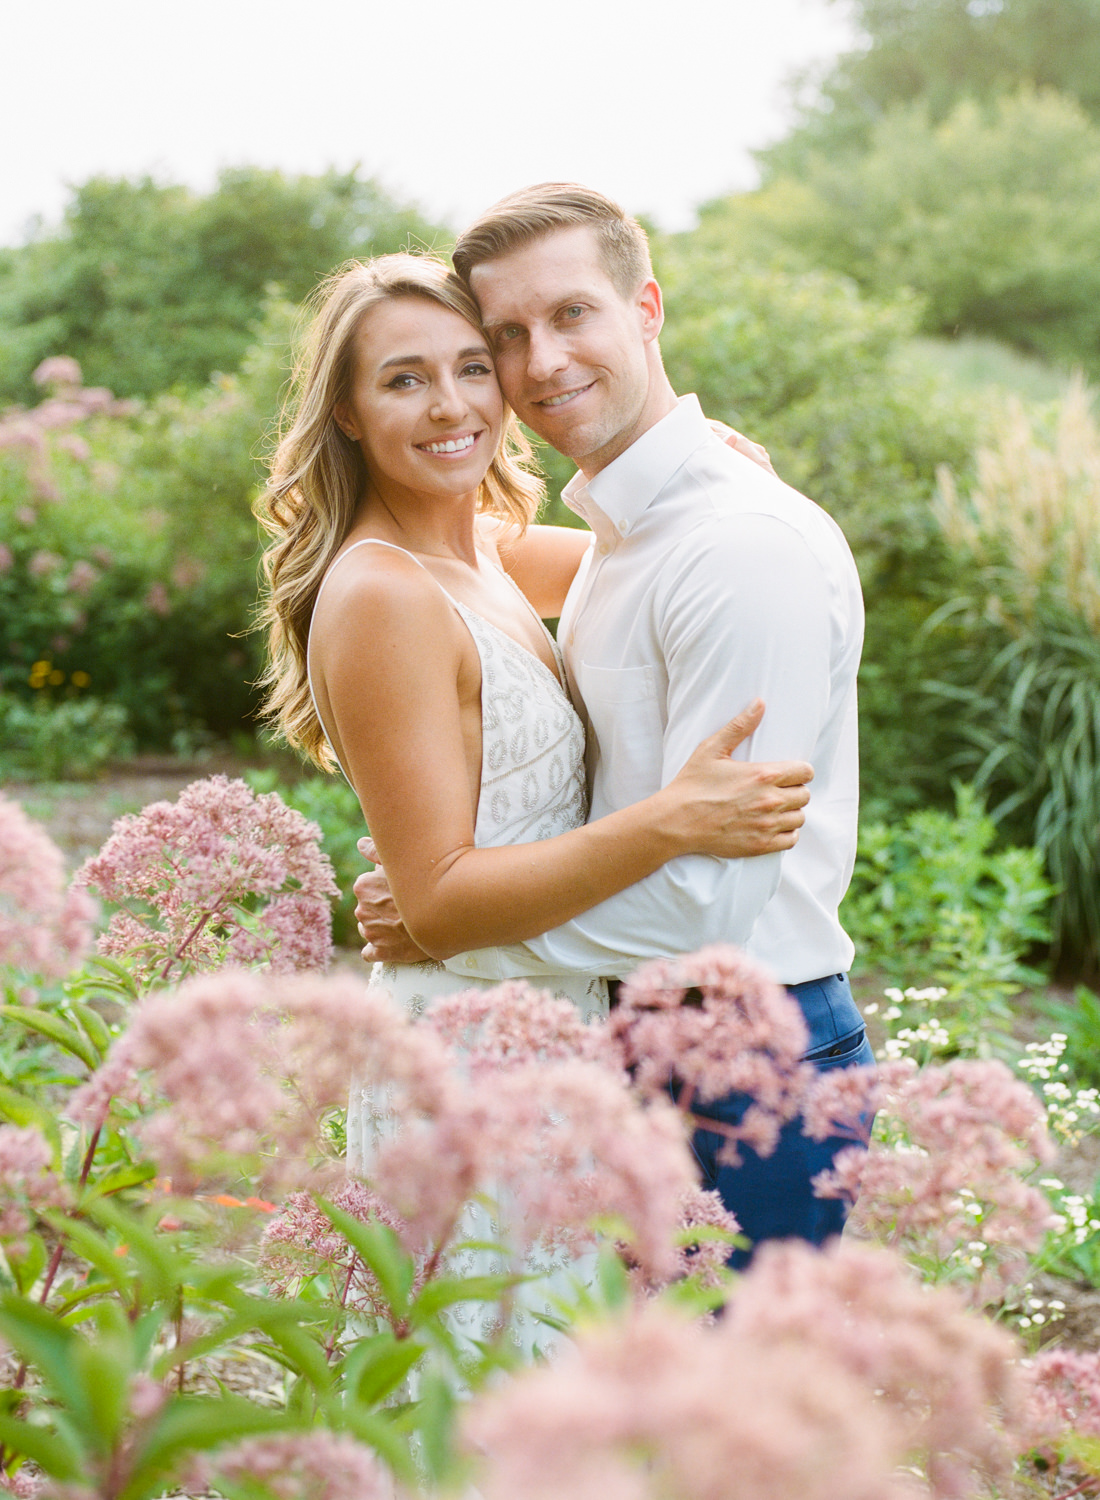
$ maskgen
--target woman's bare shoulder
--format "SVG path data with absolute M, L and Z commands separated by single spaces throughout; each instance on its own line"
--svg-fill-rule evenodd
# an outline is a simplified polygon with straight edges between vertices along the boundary
M 393 625 L 405 630 L 434 626 L 452 613 L 441 586 L 410 552 L 386 545 L 351 545 L 337 558 L 326 579 L 314 612 L 313 633 L 336 625 L 341 634 L 354 633 L 357 626 L 373 629 Z

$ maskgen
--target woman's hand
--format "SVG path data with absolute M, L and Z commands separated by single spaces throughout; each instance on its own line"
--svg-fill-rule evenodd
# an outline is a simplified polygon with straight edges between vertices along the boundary
M 755 731 L 763 716 L 765 704 L 758 698 L 715 734 L 703 741 L 664 792 L 670 800 L 673 832 L 682 842 L 683 852 L 739 859 L 793 848 L 805 818 L 803 810 L 810 799 L 807 783 L 813 779 L 813 767 L 802 761 L 761 763 L 730 760 L 731 752 Z
M 766 449 L 717 419 L 712 419 L 708 422 L 712 429 L 725 443 L 743 456 L 747 457 L 769 473 L 778 477 Z

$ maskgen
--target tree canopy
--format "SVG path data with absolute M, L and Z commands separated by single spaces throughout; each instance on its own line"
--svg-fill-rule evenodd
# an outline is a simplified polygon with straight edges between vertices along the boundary
M 74 189 L 61 230 L 0 254 L 0 401 L 29 399 L 31 373 L 42 358 L 61 351 L 79 360 L 88 383 L 108 385 L 119 396 L 147 396 L 177 385 L 200 387 L 214 370 L 234 371 L 250 342 L 267 288 L 274 283 L 294 302 L 304 298 L 322 276 L 348 258 L 395 250 L 438 235 L 415 210 L 392 200 L 376 183 L 353 172 L 294 177 L 252 166 L 223 171 L 213 192 L 204 195 L 147 177 L 138 180 L 94 178 Z

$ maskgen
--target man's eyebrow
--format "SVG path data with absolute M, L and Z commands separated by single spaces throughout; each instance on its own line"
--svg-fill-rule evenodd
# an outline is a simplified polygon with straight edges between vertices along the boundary
M 379 370 L 384 370 L 398 366 L 423 366 L 428 362 L 425 356 L 416 354 L 394 356 L 388 359 L 379 366 Z M 490 352 L 486 345 L 469 346 L 459 351 L 457 358 L 466 359 L 482 356 L 488 356 Z

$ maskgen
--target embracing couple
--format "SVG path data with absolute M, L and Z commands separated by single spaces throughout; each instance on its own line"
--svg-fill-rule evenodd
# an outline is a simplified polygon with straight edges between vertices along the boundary
M 322 286 L 298 375 L 293 418 L 280 444 L 259 513 L 276 538 L 268 552 L 269 709 L 288 738 L 325 767 L 340 766 L 356 789 L 381 868 L 357 882 L 360 922 L 377 978 L 411 1010 L 448 991 L 524 976 L 600 1015 L 616 982 L 646 959 L 735 942 L 766 966 L 801 1003 L 818 1066 L 864 1064 L 872 1058 L 845 974 L 853 949 L 836 916 L 854 861 L 857 803 L 856 676 L 864 621 L 858 577 L 842 533 L 822 510 L 779 480 L 755 445 L 709 425 L 694 396 L 677 397 L 660 361 L 662 303 L 642 229 L 602 195 L 574 184 L 546 184 L 510 195 L 459 238 L 452 271 L 431 257 L 391 256 L 347 267 Z M 765 1161 L 746 1148 L 736 1170 L 720 1162 L 721 1130 L 696 1133 L 703 1185 L 717 1189 L 752 1243 L 794 1235 L 819 1243 L 842 1227 L 841 1204 L 813 1198 L 810 1182 L 846 1141 L 810 1142 L 794 1121 Z M 541 493 L 514 416 L 579 466 L 563 497 L 592 531 L 531 525 Z M 369 1149 L 369 1104 L 349 1114 L 350 1155 Z M 746 1101 L 735 1095 L 700 1112 L 735 1121 Z M 560 616 L 557 644 L 540 621 Z

